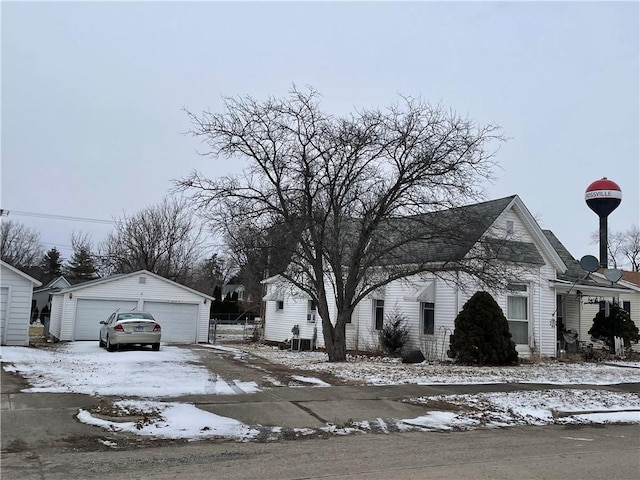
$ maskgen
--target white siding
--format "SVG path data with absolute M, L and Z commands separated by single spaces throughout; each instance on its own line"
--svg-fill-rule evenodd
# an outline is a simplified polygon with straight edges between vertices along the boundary
M 204 303 L 204 298 L 196 293 L 180 287 L 173 283 L 149 274 L 141 273 L 124 277 L 119 277 L 99 283 L 76 289 L 64 294 L 56 294 L 53 301 L 55 312 L 52 312 L 50 331 L 58 341 L 69 341 L 74 339 L 74 329 L 78 299 L 111 300 L 124 300 L 137 302 L 138 309 L 142 310 L 145 302 L 170 302 L 178 304 L 198 304 L 198 316 L 196 329 L 198 342 L 207 342 L 210 303 Z M 139 280 L 144 277 L 144 284 Z M 59 301 L 62 305 L 58 306 Z
M 4 317 L 0 321 L 3 327 L 1 340 L 4 345 L 24 346 L 29 345 L 29 328 L 33 283 L 29 280 L 3 265 L 1 269 L 1 287 L 5 289 L 6 297 L 6 304 L 4 310 Z
M 583 302 L 580 333 L 580 340 L 589 343 L 591 338 L 588 332 L 593 325 L 593 320 L 599 310 L 599 303 L 588 303 L 590 297 L 594 302 L 598 299 L 603 300 L 613 301 L 614 297 L 599 297 L 591 296 L 591 297 L 584 295 Z M 631 314 L 631 318 L 640 329 L 640 291 L 627 294 L 621 293 L 616 299 L 621 307 L 625 301 L 630 302 Z M 636 345 L 636 349 L 640 349 L 640 345 Z
M 284 308 L 280 310 L 276 309 L 277 301 L 267 301 L 265 307 L 264 337 L 266 341 L 281 342 L 292 338 L 292 329 L 294 325 L 298 325 L 300 330 L 300 338 L 313 338 L 313 328 L 317 326 L 319 343 L 322 336 L 321 323 L 319 317 L 315 324 L 307 324 L 308 299 L 300 295 L 292 296 L 291 292 L 287 292 L 284 297 Z M 269 284 L 268 289 L 275 288 L 275 285 Z

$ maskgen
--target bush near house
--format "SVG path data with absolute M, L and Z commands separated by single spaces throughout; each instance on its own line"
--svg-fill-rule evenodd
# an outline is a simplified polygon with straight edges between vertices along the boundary
M 594 318 L 592 327 L 587 333 L 597 339 L 603 341 L 610 349 L 614 349 L 614 337 L 619 337 L 623 338 L 624 346 L 628 348 L 632 342 L 637 342 L 640 338 L 639 329 L 632 320 L 629 313 L 616 304 L 612 304 L 609 309 L 609 316 L 606 316 L 606 310 L 600 310 Z
M 451 339 L 451 350 L 450 355 L 459 363 L 474 365 L 509 365 L 517 363 L 518 355 L 511 335 L 506 317 L 493 297 L 488 292 L 480 291 L 474 294 L 465 304 L 455 320 L 455 329 Z
M 396 312 L 387 316 L 386 320 L 380 333 L 380 345 L 386 353 L 392 356 L 400 356 L 404 347 L 407 343 L 409 339 L 409 330 L 404 315 L 398 312 Z

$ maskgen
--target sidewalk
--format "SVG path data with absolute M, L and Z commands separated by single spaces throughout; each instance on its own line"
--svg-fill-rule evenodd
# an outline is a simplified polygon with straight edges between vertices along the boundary
M 419 385 L 411 384 L 388 386 L 275 387 L 255 393 L 240 393 L 236 395 L 191 395 L 161 399 L 166 402 L 178 402 L 195 404 L 198 408 L 218 415 L 235 419 L 251 426 L 280 427 L 287 429 L 317 429 L 328 425 L 348 425 L 354 422 L 375 422 L 379 419 L 391 419 L 414 418 L 425 414 L 428 408 L 423 405 L 413 405 L 402 401 L 413 397 L 494 392 L 532 391 L 554 389 L 589 389 L 640 393 L 640 383 L 629 383 L 613 385 L 573 385 L 508 383 L 504 384 L 477 384 L 467 385 L 455 384 Z M 1 369 L 2 446 L 3 452 L 24 441 L 30 444 L 48 444 L 74 437 L 98 437 L 105 434 L 102 430 L 79 422 L 74 418 L 79 409 L 91 409 L 97 406 L 103 397 L 79 394 L 47 393 L 24 393 L 20 391 L 28 385 L 19 375 L 8 373 Z
M 193 395 L 171 399 L 178 402 L 192 403 L 202 410 L 239 420 L 248 425 L 279 426 L 286 428 L 317 428 L 329 423 L 340 425 L 363 421 L 375 421 L 379 418 L 412 418 L 425 414 L 425 405 L 417 406 L 402 401 L 413 397 L 494 392 L 529 391 L 553 389 L 590 389 L 626 392 L 640 392 L 640 384 L 628 384 L 597 386 L 589 385 L 512 384 L 433 385 L 357 386 L 301 387 L 295 388 L 279 387 L 257 393 L 228 396 L 222 395 Z

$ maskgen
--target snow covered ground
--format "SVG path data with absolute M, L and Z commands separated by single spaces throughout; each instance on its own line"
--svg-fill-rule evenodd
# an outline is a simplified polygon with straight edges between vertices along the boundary
M 182 438 L 193 439 L 219 437 L 247 440 L 258 437 L 259 431 L 234 419 L 222 417 L 199 409 L 195 405 L 171 402 L 170 397 L 191 394 L 232 395 L 239 391 L 250 392 L 258 390 L 256 384 L 221 378 L 201 364 L 197 355 L 187 349 L 164 345 L 160 352 L 134 351 L 119 352 L 117 366 L 113 363 L 114 355 L 98 347 L 96 342 L 75 342 L 48 348 L 4 347 L 0 350 L 4 370 L 18 372 L 29 380 L 29 392 L 72 392 L 103 396 L 117 396 L 125 398 L 108 406 L 111 416 L 132 417 L 132 421 L 114 421 L 99 412 L 79 411 L 78 417 L 80 421 L 107 429 L 165 438 Z M 378 419 L 377 425 L 362 422 L 347 426 L 327 425 L 324 430 L 329 433 L 342 434 L 357 432 L 404 430 L 442 430 L 570 423 L 640 422 L 640 394 L 588 389 L 572 390 L 559 388 L 551 390 L 423 397 L 406 400 L 414 404 L 425 406 L 425 415 L 409 419 Z M 558 385 L 602 385 L 624 383 L 640 383 L 640 363 L 622 362 L 607 364 L 545 362 L 511 367 L 474 368 L 432 363 L 406 365 L 395 359 L 368 357 L 352 357 L 346 364 L 329 364 L 323 352 L 294 352 L 256 345 L 228 345 L 208 346 L 225 352 L 258 357 L 287 366 L 301 373 L 293 377 L 319 388 L 329 384 L 313 376 L 315 372 L 328 372 L 339 377 L 371 385 L 418 384 L 543 383 Z M 280 427 L 272 427 L 272 431 L 276 436 Z

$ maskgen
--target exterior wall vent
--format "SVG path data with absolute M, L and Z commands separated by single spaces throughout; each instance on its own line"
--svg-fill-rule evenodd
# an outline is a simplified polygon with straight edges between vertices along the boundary
M 509 221 L 506 222 L 506 228 L 507 234 L 513 234 L 514 232 L 514 222 L 509 220 Z
M 139 279 L 139 284 L 146 284 L 146 276 L 140 276 Z

